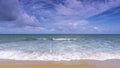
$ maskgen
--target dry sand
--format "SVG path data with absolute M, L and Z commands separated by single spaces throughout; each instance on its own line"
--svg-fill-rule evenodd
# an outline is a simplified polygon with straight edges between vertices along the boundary
M 0 68 L 120 68 L 119 61 L 76 61 L 62 62 L 46 62 L 32 61 L 14 61 L 10 60 L 12 61 L 0 61 Z

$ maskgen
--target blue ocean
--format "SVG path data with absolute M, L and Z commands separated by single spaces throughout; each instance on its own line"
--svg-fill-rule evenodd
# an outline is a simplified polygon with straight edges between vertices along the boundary
M 0 59 L 19 60 L 30 60 L 47 61 L 63 61 L 80 60 L 100 60 L 100 61 L 112 59 L 120 59 L 120 35 L 108 34 L 4 34 L 0 35 Z

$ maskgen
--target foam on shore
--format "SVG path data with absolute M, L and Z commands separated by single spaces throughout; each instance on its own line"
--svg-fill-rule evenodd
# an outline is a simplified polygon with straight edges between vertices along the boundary
M 35 52 L 31 52 L 17 51 L 0 51 L 0 59 L 4 59 L 17 60 L 31 60 L 46 61 L 64 61 L 79 60 L 98 60 L 102 61 L 112 59 L 120 59 L 120 52 L 116 53 L 117 52 L 88 52 L 74 53 L 45 53 Z

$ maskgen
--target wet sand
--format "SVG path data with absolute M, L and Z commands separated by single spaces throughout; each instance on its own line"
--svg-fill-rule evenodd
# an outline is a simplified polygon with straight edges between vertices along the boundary
M 52 62 L 47 62 L 33 61 L 18 61 L 8 60 L 10 61 L 6 60 L 2 60 L 1 62 L 0 60 L 0 68 L 120 68 L 120 61 L 119 60 L 115 60 L 101 61 L 93 61 L 91 60 L 87 61 L 89 60 L 85 61 L 86 60 L 80 61 L 73 61 L 61 62 L 63 61 L 59 62 L 54 62 L 50 61 Z

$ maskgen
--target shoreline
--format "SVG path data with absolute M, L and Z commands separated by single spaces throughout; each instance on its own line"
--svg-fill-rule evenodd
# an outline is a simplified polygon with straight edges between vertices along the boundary
M 20 68 L 120 68 L 120 64 L 119 66 L 120 60 L 116 59 L 112 60 L 101 61 L 95 60 L 87 60 L 73 61 L 24 61 L 10 60 L 0 60 L 0 68 L 17 68 L 15 67 Z

